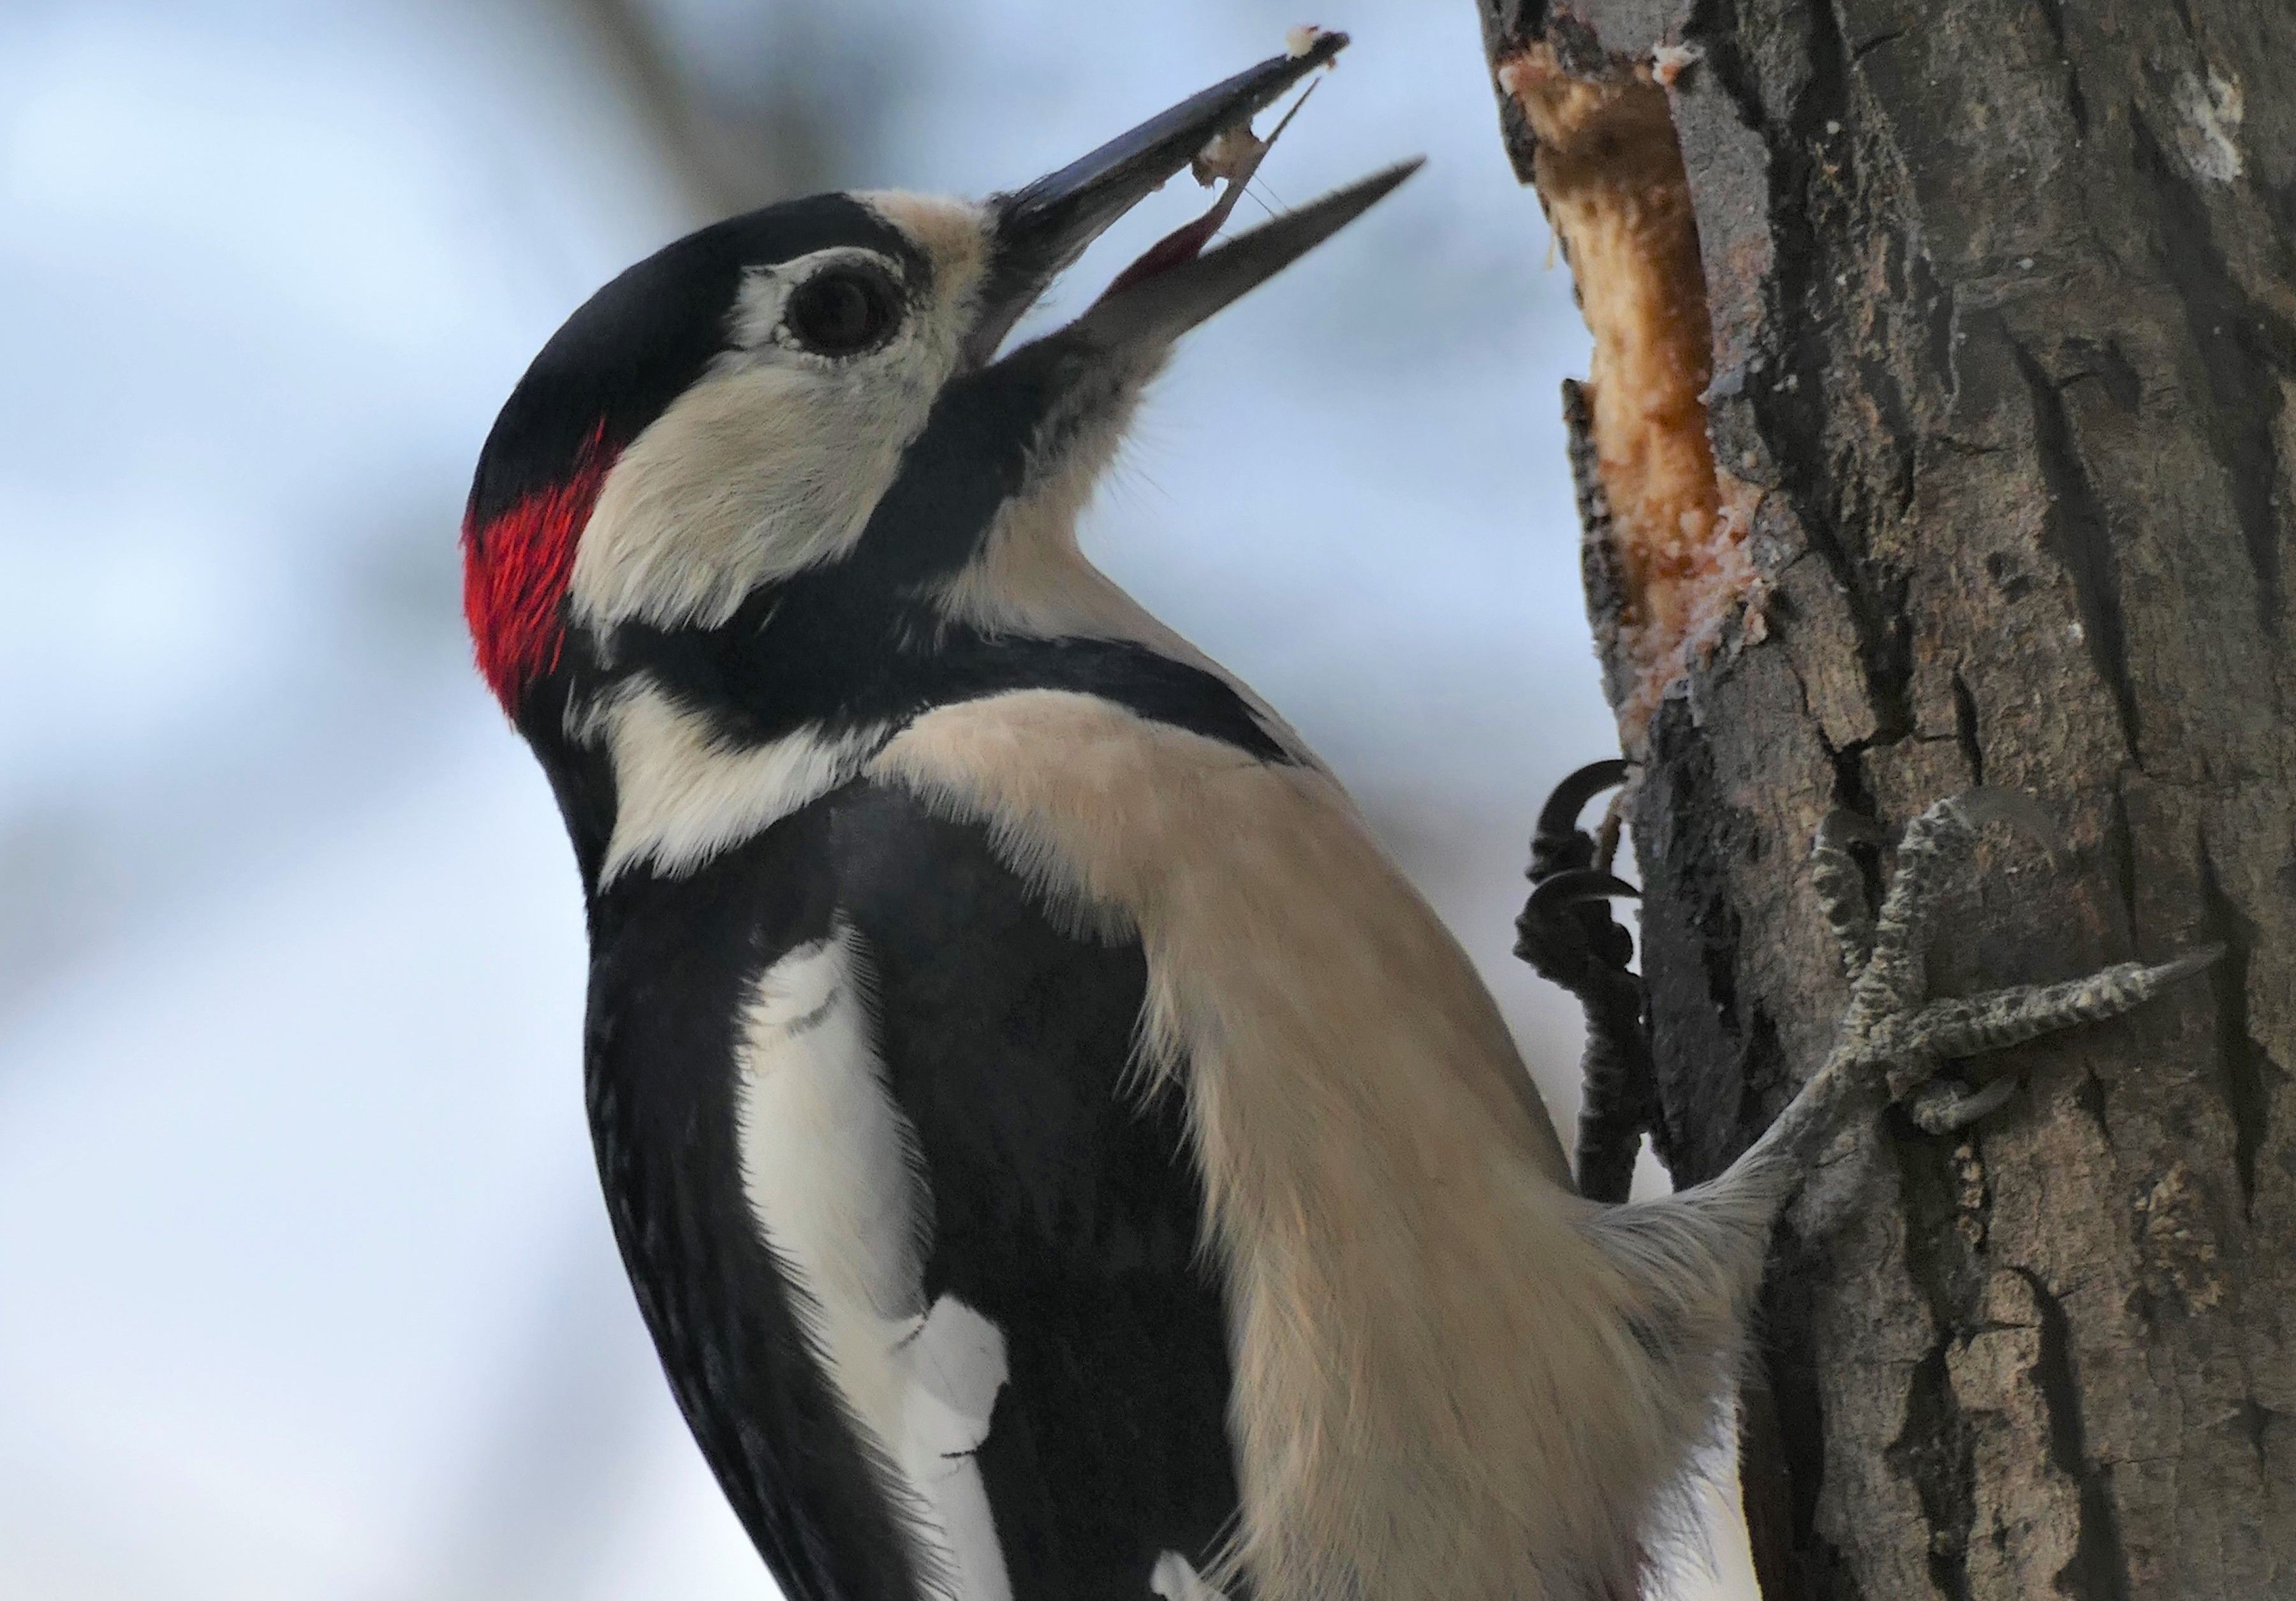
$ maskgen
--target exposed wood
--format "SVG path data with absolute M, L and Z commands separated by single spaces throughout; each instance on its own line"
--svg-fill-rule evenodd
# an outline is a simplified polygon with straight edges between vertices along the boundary
M 1855 1221 L 1823 1238 L 1782 1231 L 1767 1326 L 1769 1412 L 1750 1431 L 1749 1517 L 1771 1594 L 1832 1597 L 2250 1597 L 2296 1595 L 2296 650 L 2290 642 L 2296 366 L 2296 8 L 2247 0 L 1481 0 L 1494 72 L 1531 58 L 1593 81 L 1664 86 L 1697 229 L 1710 336 L 1703 421 L 1718 473 L 1744 485 L 1753 578 L 1706 648 L 1688 652 L 1644 727 L 1619 640 L 1644 620 L 1611 482 L 1588 483 L 1590 603 L 1625 740 L 1647 763 L 1632 809 L 1666 1145 L 1684 1181 L 1719 1170 L 1821 1056 L 1844 989 L 1803 866 L 1819 817 L 1839 804 L 1898 826 L 1933 798 L 1980 782 L 2034 792 L 2062 824 L 2059 855 L 2006 842 L 1978 866 L 1931 965 L 1946 989 L 2047 978 L 2220 940 L 2233 951 L 2211 976 L 2131 1019 L 2015 1053 L 2030 1084 L 2007 1111 L 1960 1141 L 1927 1139 L 1898 1119 L 1864 1154 L 1814 1173 L 1813 1188 L 1857 1187 Z M 1524 179 L 1542 178 L 1536 111 L 1518 71 L 1500 92 L 1502 130 Z M 1598 479 L 1616 453 L 1582 431 Z

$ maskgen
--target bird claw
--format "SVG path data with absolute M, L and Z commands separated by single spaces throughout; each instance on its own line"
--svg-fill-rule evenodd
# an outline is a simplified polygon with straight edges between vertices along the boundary
M 1655 1129 L 1657 1108 L 1641 981 L 1628 967 L 1634 956 L 1634 939 L 1613 917 L 1607 901 L 1639 891 L 1608 871 L 1614 831 L 1606 824 L 1602 839 L 1578 825 L 1578 814 L 1595 795 L 1627 781 L 1628 763 L 1613 759 L 1589 764 L 1564 778 L 1541 809 L 1532 842 L 1529 896 L 1517 923 L 1516 955 L 1579 1000 L 1587 1018 L 1587 1039 L 1582 1067 L 1583 1096 L 1575 1165 L 1580 1194 L 1594 1201 L 1621 1202 L 1627 1198 L 1643 1134 Z
M 1530 874 L 1535 880 L 1564 867 L 1582 867 L 1594 864 L 1597 849 L 1595 838 L 1578 826 L 1578 817 L 1593 796 L 1626 783 L 1630 765 L 1622 759 L 1608 759 L 1584 766 L 1561 780 L 1540 811 L 1533 838 Z
M 2013 1095 L 2019 1081 L 2013 1077 L 2003 1077 L 1974 1088 L 1947 1078 L 1932 1078 L 1918 1084 L 1900 1098 L 1910 1119 L 1921 1130 L 1937 1137 L 1960 1132 L 1999 1110 Z
M 1562 869 L 1535 884 L 1529 901 L 1549 915 L 1558 915 L 1566 908 L 1620 897 L 1637 898 L 1640 891 L 1603 868 Z
M 1624 974 L 1633 956 L 1633 940 L 1603 903 L 1612 897 L 1638 895 L 1638 890 L 1611 874 L 1595 836 L 1578 825 L 1578 815 L 1594 796 L 1625 781 L 1628 764 L 1616 759 L 1587 765 L 1562 779 L 1541 810 L 1532 841 L 1529 876 L 1534 887 L 1518 920 L 1515 954 L 1541 974 L 1588 1003 L 1587 986 L 1600 983 L 1603 972 Z

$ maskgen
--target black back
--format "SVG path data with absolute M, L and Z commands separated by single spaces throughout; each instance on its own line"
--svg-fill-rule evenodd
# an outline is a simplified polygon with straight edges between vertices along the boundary
M 1238 1504 L 1226 1427 L 1229 1375 L 1222 1296 L 1199 1242 L 1203 1197 L 1175 1099 L 1149 1094 L 1130 1064 L 1146 977 L 1137 943 L 1078 940 L 1055 928 L 975 827 L 932 817 L 904 792 L 857 783 L 787 818 L 682 880 L 626 875 L 596 899 L 587 1086 L 601 1171 L 627 1264 L 682 1406 L 726 1491 L 792 1601 L 904 1601 L 919 1593 L 905 1542 L 796 1319 L 788 1278 L 748 1220 L 735 1146 L 733 1018 L 750 981 L 791 948 L 822 937 L 840 915 L 861 934 L 875 973 L 879 1045 L 892 1096 L 915 1129 L 934 1211 L 926 1296 L 952 1292 L 1001 1327 L 1011 1370 L 978 1458 L 1020 1601 L 1143 1597 L 1157 1556 L 1175 1549 L 1202 1564 L 1227 1528 Z

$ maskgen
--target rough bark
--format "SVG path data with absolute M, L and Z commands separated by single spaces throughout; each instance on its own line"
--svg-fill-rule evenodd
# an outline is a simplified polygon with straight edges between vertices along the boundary
M 1704 423 L 1725 499 L 1740 491 L 1751 576 L 1640 709 L 1634 568 L 1599 482 L 1588 489 L 1590 607 L 1628 751 L 1644 761 L 1632 811 L 1666 1144 L 1685 1182 L 1724 1166 L 1821 1055 L 1844 989 L 1802 867 L 1819 817 L 1842 805 L 1897 826 L 1934 798 L 1980 782 L 2034 792 L 2062 822 L 2059 855 L 2004 840 L 1975 866 L 1931 964 L 1941 989 L 2054 978 L 2132 955 L 2158 959 L 2210 939 L 2231 947 L 2210 977 L 2131 1018 L 2013 1054 L 2027 1089 L 1971 1137 L 1933 1141 L 1896 1119 L 1862 1154 L 1813 1174 L 1812 1188 L 1856 1186 L 1854 1221 L 1823 1238 L 1781 1230 L 1748 1453 L 1749 1519 L 1772 1597 L 2173 1598 L 2296 1597 L 2296 650 L 2290 553 L 2296 464 L 2296 6 L 2272 0 L 1482 0 L 1492 59 L 1624 83 L 1659 56 L 1697 229 L 1710 333 Z M 1499 70 L 1502 131 L 1526 181 L 1542 180 L 1538 105 L 1523 70 Z

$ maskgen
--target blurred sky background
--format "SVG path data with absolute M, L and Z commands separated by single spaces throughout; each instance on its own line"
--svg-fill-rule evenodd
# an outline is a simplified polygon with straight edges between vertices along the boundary
M 930 5 L 882 0 L 0 0 L 0 592 L 10 597 L 0 716 L 0 1595 L 11 1601 L 714 1601 L 774 1593 L 677 1421 L 612 1252 L 580 1115 L 578 883 L 545 784 L 472 674 L 459 619 L 455 532 L 475 450 L 512 382 L 565 314 L 619 267 L 704 219 L 820 186 L 901 186 L 978 193 L 1022 182 L 1281 45 L 1291 0 L 1168 0 L 1151 12 L 1025 0 Z M 1091 521 L 1087 547 L 1159 612 L 1256 683 L 1330 759 L 1486 970 L 1566 1128 L 1575 1111 L 1576 1014 L 1508 955 L 1532 809 L 1556 776 L 1615 748 L 1587 640 L 1555 392 L 1587 346 L 1536 204 L 1506 168 L 1468 0 L 1362 0 L 1314 17 L 1357 42 L 1266 168 L 1259 193 L 1278 207 L 1414 151 L 1430 168 L 1366 220 L 1190 339 Z M 1183 182 L 1095 250 L 1051 307 L 1073 313 L 1135 250 L 1202 204 Z

